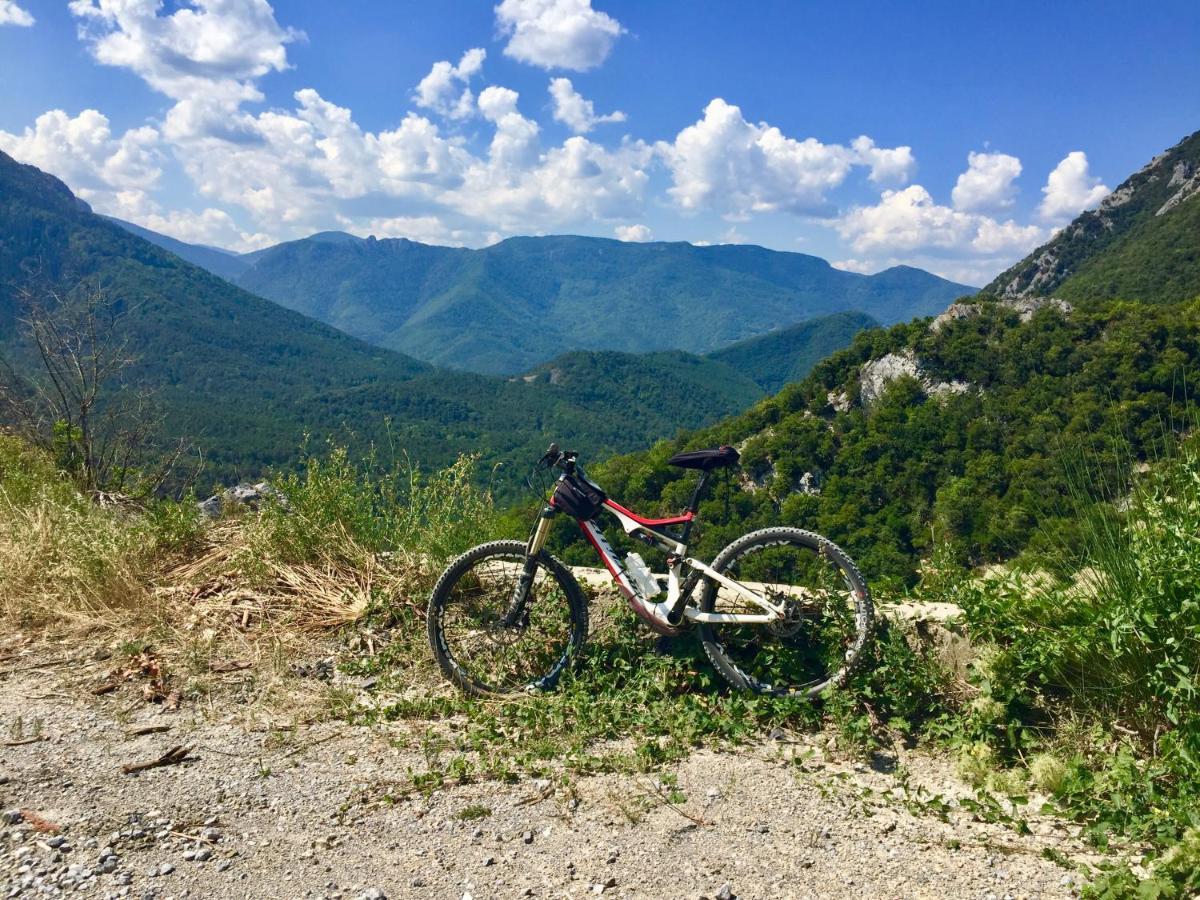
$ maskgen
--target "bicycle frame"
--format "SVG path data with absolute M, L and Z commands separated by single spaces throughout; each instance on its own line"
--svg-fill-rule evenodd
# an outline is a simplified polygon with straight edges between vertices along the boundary
M 666 599 L 659 602 L 642 594 L 595 520 L 576 519 L 576 523 L 596 552 L 636 614 L 654 630 L 666 635 L 679 634 L 685 621 L 706 624 L 768 624 L 784 616 L 786 610 L 750 588 L 716 571 L 707 563 L 689 556 L 686 542 L 695 519 L 694 509 L 707 479 L 702 475 L 688 511 L 679 516 L 656 519 L 642 517 L 610 499 L 604 499 L 603 508 L 617 520 L 626 533 L 665 553 L 668 565 Z M 762 613 L 704 613 L 690 601 L 702 577 L 718 583 L 762 609 Z M 544 508 L 530 541 L 526 571 L 531 582 L 536 566 L 536 556 L 545 545 L 553 518 L 560 512 L 552 504 Z M 667 529 L 672 526 L 682 526 L 682 533 L 677 534 Z M 684 568 L 691 570 L 685 578 Z M 521 583 L 517 590 L 523 593 Z

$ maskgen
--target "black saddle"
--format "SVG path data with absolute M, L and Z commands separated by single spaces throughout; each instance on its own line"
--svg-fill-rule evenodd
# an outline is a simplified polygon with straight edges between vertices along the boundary
M 729 446 L 678 453 L 668 460 L 668 464 L 682 468 L 695 469 L 707 472 L 717 469 L 735 466 L 739 460 L 740 456 L 737 450 Z

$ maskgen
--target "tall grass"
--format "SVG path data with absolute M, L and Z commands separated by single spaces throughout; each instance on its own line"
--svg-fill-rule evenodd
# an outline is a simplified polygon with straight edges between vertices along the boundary
M 152 601 L 149 573 L 160 559 L 186 545 L 195 535 L 195 516 L 176 503 L 154 503 L 134 509 L 100 505 L 55 468 L 49 455 L 12 436 L 0 434 L 0 617 L 18 624 L 94 624 L 119 615 L 136 614 Z
M 381 555 L 413 573 L 426 575 L 440 570 L 451 557 L 476 544 L 496 537 L 497 517 L 491 495 L 474 484 L 475 457 L 464 456 L 448 468 L 426 475 L 403 454 L 385 461 L 375 452 L 356 462 L 344 448 L 334 446 L 323 456 L 310 456 L 301 472 L 289 474 L 274 482 L 279 494 L 265 509 L 250 538 L 257 558 L 289 563 L 320 561 L 356 565 Z

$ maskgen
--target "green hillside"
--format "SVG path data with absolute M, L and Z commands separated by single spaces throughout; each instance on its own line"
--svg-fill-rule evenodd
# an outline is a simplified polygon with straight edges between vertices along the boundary
M 860 333 L 851 347 L 826 359 L 803 381 L 717 425 L 596 466 L 592 472 L 612 495 L 649 511 L 682 508 L 692 479 L 664 463 L 677 450 L 729 442 L 742 447 L 746 479 L 730 498 L 730 520 L 707 527 L 701 542 L 710 552 L 746 529 L 781 522 L 815 529 L 845 546 L 873 578 L 913 579 L 917 561 L 939 543 L 948 543 L 961 562 L 978 563 L 1006 558 L 1071 526 L 1060 518 L 1071 490 L 1068 459 L 1083 447 L 1110 485 L 1162 436 L 1167 423 L 1189 421 L 1186 402 L 1200 381 L 1200 300 L 1151 306 L 1119 301 L 1094 302 L 1065 314 L 1049 303 L 1025 321 L 1012 303 L 979 299 L 966 314 L 932 328 L 920 322 Z M 718 494 L 704 512 L 716 524 L 724 519 L 724 495 Z
M 166 413 L 163 435 L 187 435 L 206 456 L 208 478 L 258 477 L 267 467 L 291 464 L 305 436 L 335 435 L 360 446 L 384 436 L 386 419 L 415 459 L 433 466 L 448 462 L 461 452 L 479 452 L 487 463 L 521 463 L 539 454 L 551 437 L 573 434 L 579 448 L 593 455 L 633 449 L 684 427 L 694 427 L 738 411 L 762 394 L 754 382 L 717 362 L 671 353 L 638 358 L 623 354 L 569 356 L 526 380 L 436 371 L 414 359 L 370 345 L 247 292 L 91 213 L 55 178 L 0 154 L 0 350 L 20 372 L 38 369 L 21 340 L 17 292 L 26 284 L 95 281 L 128 312 L 122 327 L 137 364 L 125 372 L 126 389 L 152 388 Z
M 852 311 L 834 314 L 805 321 L 791 327 L 746 340 L 709 354 L 709 358 L 722 362 L 753 379 L 763 390 L 770 392 L 779 391 L 785 384 L 803 379 L 817 363 L 832 353 L 849 345 L 858 331 L 879 326 L 877 322 L 867 314 Z
M 1200 131 L 1178 143 L 1122 183 L 1096 210 L 1084 212 L 1046 244 L 996 278 L 984 291 L 1003 296 L 1058 296 L 1073 299 L 1116 297 L 1152 302 L 1179 302 L 1200 294 L 1200 156 Z
M 847 310 L 859 310 L 886 324 L 935 313 L 971 289 L 912 268 L 897 267 L 870 277 L 842 271 L 815 257 L 748 246 L 697 247 L 686 243 L 635 244 L 597 238 L 566 236 L 513 238 L 482 250 L 427 246 L 406 240 L 343 239 L 336 242 L 323 235 L 256 252 L 239 285 L 370 342 L 437 364 L 480 372 L 511 373 L 523 371 L 570 349 L 608 349 L 636 352 L 676 349 L 702 353 L 806 319 Z

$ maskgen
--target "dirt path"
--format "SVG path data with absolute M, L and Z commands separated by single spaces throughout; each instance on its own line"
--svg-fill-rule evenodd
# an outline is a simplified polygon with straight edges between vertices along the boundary
M 427 796 L 410 791 L 407 774 L 428 770 L 431 759 L 410 741 L 411 728 L 321 724 L 289 731 L 254 730 L 236 705 L 163 712 L 126 691 L 93 698 L 75 682 L 68 666 L 0 675 L 0 740 L 42 739 L 0 749 L 0 888 L 4 896 L 449 898 L 570 897 L 753 898 L 828 897 L 1062 897 L 1074 894 L 1071 872 L 1044 856 L 1088 858 L 1068 827 L 1050 820 L 1030 821 L 1034 833 L 1023 837 L 1007 827 L 976 821 L 952 800 L 968 794 L 946 760 L 911 754 L 892 773 L 828 759 L 823 736 L 782 736 L 740 753 L 699 751 L 680 765 L 653 776 L 616 775 L 443 787 Z M 192 748 L 193 761 L 128 775 L 121 764 L 153 760 L 178 744 Z M 171 730 L 131 737 L 132 729 L 165 725 Z M 902 803 L 903 783 L 911 800 L 922 785 L 924 801 Z

